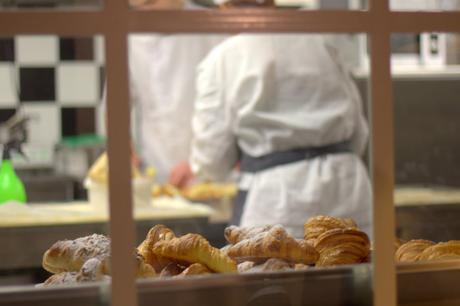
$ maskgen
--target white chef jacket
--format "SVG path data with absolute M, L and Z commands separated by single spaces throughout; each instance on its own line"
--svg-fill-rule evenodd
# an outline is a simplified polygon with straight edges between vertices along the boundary
M 176 35 L 136 34 L 129 37 L 129 59 L 131 96 L 135 113 L 136 126 L 135 131 L 136 147 L 143 162 L 157 169 L 157 181 L 162 182 L 166 181 L 173 166 L 181 160 L 187 160 L 190 154 L 191 130 L 191 122 L 195 92 L 195 83 L 196 67 L 212 48 L 224 40 L 229 35 Z
M 197 96 L 193 121 L 194 136 L 190 161 L 193 170 L 204 178 L 213 179 L 223 178 L 235 165 L 239 157 L 238 149 L 253 157 L 259 157 L 270 153 L 298 148 L 315 147 L 350 140 L 353 153 L 332 154 L 275 167 L 252 174 L 243 174 L 239 188 L 249 190 L 241 221 L 241 226 L 254 226 L 266 224 L 281 224 L 297 237 L 303 237 L 303 223 L 310 217 L 320 214 L 354 218 L 362 228 L 369 232 L 372 199 L 370 181 L 365 167 L 359 156 L 365 151 L 368 134 L 368 127 L 362 112 L 361 100 L 354 84 L 338 59 L 338 50 L 319 35 L 279 34 L 243 34 L 228 39 L 213 50 L 200 65 L 197 80 Z

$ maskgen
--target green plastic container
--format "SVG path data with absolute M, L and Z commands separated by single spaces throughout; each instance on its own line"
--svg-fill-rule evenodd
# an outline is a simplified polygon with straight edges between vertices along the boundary
M 26 203 L 27 199 L 25 190 L 24 186 L 22 182 L 17 175 L 10 160 L 2 160 L 0 168 L 0 205 L 12 201 L 14 201 L 22 203 Z

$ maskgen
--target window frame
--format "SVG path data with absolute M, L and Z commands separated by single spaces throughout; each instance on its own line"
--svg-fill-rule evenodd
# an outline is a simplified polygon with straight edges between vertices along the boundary
M 370 60 L 371 74 L 370 84 L 371 92 L 371 177 L 373 182 L 374 200 L 373 206 L 374 244 L 373 270 L 374 306 L 395 306 L 397 301 L 395 266 L 393 260 L 395 218 L 393 201 L 394 181 L 393 101 L 390 68 L 390 34 L 400 32 L 460 32 L 460 12 L 403 12 L 389 11 L 389 0 L 369 0 L 369 11 L 286 11 L 249 9 L 218 11 L 138 11 L 130 9 L 127 1 L 106 1 L 103 9 L 95 11 L 0 11 L 0 35 L 37 34 L 49 34 L 75 36 L 103 35 L 106 41 L 108 144 L 109 163 L 111 171 L 109 176 L 110 222 L 110 231 L 112 239 L 112 306 L 137 305 L 137 293 L 135 283 L 135 265 L 126 264 L 135 245 L 135 229 L 132 211 L 130 160 L 130 134 L 127 35 L 132 32 L 185 33 L 195 32 L 199 33 L 280 32 L 303 32 L 336 33 L 357 32 L 368 34 L 371 50 Z

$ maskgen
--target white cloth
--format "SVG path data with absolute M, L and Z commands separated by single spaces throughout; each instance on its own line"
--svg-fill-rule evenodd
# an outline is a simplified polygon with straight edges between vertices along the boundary
M 150 166 L 154 166 L 157 170 L 157 178 L 159 182 L 166 182 L 171 169 L 178 161 L 187 160 L 190 153 L 191 131 L 191 122 L 195 92 L 195 83 L 196 67 L 212 48 L 224 40 L 229 35 L 176 35 L 139 34 L 129 36 L 129 54 L 131 93 L 137 124 L 135 131 L 137 141 L 136 146 L 142 161 Z
M 317 214 L 326 214 L 341 217 L 352 217 L 369 233 L 371 205 L 372 200 L 370 182 L 365 168 L 358 155 L 363 153 L 367 143 L 368 127 L 363 115 L 360 97 L 353 82 L 339 61 L 337 49 L 320 35 L 276 34 L 244 34 L 230 38 L 214 49 L 200 65 L 197 81 L 197 97 L 193 122 L 194 137 L 190 162 L 194 171 L 205 178 L 216 179 L 224 177 L 235 165 L 238 159 L 238 147 L 251 156 L 258 157 L 272 152 L 330 144 L 350 139 L 354 153 L 336 154 L 298 162 L 265 170 L 243 179 L 249 190 L 241 222 L 242 226 L 251 226 L 280 223 L 297 237 L 303 236 L 303 225 L 306 219 Z

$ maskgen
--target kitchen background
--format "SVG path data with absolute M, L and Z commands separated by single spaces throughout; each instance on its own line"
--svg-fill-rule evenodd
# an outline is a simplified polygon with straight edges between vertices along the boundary
M 28 127 L 28 139 L 24 147 L 27 159 L 15 156 L 14 163 L 25 184 L 30 202 L 49 201 L 66 201 L 86 198 L 83 182 L 88 168 L 97 155 L 104 150 L 104 127 L 101 100 L 104 84 L 104 47 L 102 37 L 78 37 L 36 36 L 20 35 L 22 36 L 0 38 L 0 123 L 5 121 L 18 111 L 31 117 Z M 445 63 L 431 67 L 421 63 L 394 72 L 396 180 L 398 185 L 428 185 L 460 187 L 460 172 L 453 170 L 460 162 L 460 143 L 457 135 L 460 130 L 460 41 L 458 34 L 447 34 Z M 368 75 L 363 67 L 357 67 L 355 75 L 364 103 L 368 104 Z M 362 59 L 354 62 L 362 64 Z
M 0 122 L 7 120 L 18 110 L 31 118 L 28 124 L 28 139 L 23 149 L 28 159 L 15 156 L 14 162 L 25 182 L 30 200 L 65 200 L 84 197 L 84 192 L 80 185 L 93 155 L 99 153 L 103 147 L 103 139 L 99 136 L 104 132 L 100 102 L 103 89 L 104 77 L 104 49 L 102 37 L 82 37 L 32 36 L 0 37 Z

